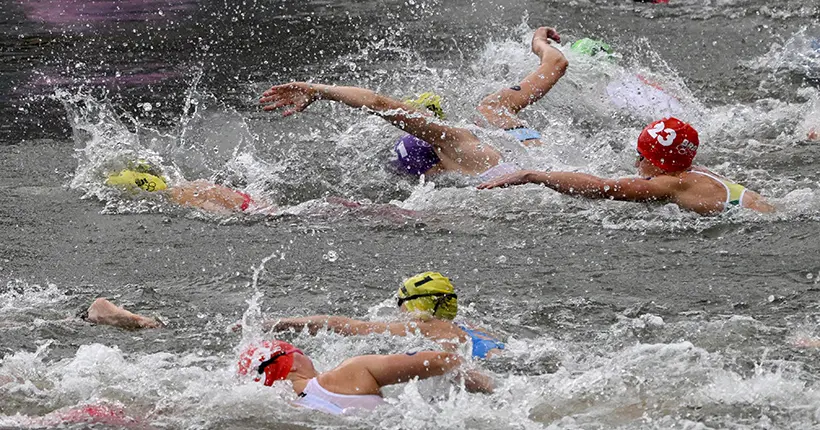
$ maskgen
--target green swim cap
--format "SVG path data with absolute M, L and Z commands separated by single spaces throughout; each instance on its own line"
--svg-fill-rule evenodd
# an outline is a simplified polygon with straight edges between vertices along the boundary
M 578 40 L 571 45 L 570 49 L 578 53 L 591 56 L 595 56 L 604 51 L 608 56 L 612 56 L 615 53 L 611 46 L 602 41 L 588 38 L 584 38 L 579 40 Z
M 409 312 L 420 313 L 426 313 L 437 318 L 451 320 L 455 318 L 458 309 L 457 296 L 449 279 L 437 272 L 426 272 L 414 276 L 404 281 L 403 285 L 398 291 L 398 306 L 404 305 Z
M 418 109 L 426 109 L 432 112 L 437 117 L 442 120 L 446 118 L 441 105 L 442 97 L 434 92 L 426 92 L 413 99 L 405 99 L 405 102 Z

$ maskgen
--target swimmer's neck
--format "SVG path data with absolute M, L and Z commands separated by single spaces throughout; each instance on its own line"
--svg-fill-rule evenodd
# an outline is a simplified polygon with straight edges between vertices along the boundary
M 650 163 L 645 159 L 638 167 L 638 172 L 639 176 L 646 178 L 651 178 L 664 176 L 668 176 L 677 177 L 695 167 L 694 165 L 689 167 L 689 168 L 677 171 L 666 171 Z
M 294 360 L 294 364 L 290 373 L 288 374 L 287 379 L 292 382 L 293 390 L 297 393 L 302 393 L 310 380 L 319 376 L 320 374 L 313 366 L 311 362 L 304 357 L 300 357 L 306 360 Z

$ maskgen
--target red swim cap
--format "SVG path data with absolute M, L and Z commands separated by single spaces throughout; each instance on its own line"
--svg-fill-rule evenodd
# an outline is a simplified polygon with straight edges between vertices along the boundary
M 643 130 L 638 139 L 637 151 L 657 167 L 665 171 L 675 172 L 685 170 L 691 166 L 699 144 L 698 133 L 692 126 L 675 118 L 669 117 L 652 123 Z
M 254 381 L 261 381 L 264 372 L 264 385 L 271 386 L 275 381 L 285 379 L 290 371 L 292 367 L 294 359 L 292 353 L 298 353 L 304 355 L 303 352 L 291 344 L 283 341 L 274 340 L 272 341 L 263 341 L 259 343 L 249 345 L 240 355 L 238 366 L 238 373 L 243 376 L 249 374 L 255 375 Z

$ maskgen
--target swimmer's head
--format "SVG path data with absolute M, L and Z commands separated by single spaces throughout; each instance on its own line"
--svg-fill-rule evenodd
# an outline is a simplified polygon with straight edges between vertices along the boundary
M 146 173 L 135 170 L 126 169 L 109 175 L 105 182 L 106 185 L 125 189 L 130 191 L 139 188 L 149 192 L 160 191 L 167 189 L 167 184 L 164 178 L 150 173 Z
M 699 143 L 698 133 L 692 126 L 676 118 L 670 117 L 651 123 L 643 130 L 638 139 L 637 149 L 638 153 L 652 164 L 665 172 L 678 172 L 688 169 L 691 165 L 696 154 Z
M 440 162 L 440 160 L 433 146 L 425 141 L 414 136 L 410 135 L 405 135 L 397 141 L 394 147 L 394 151 L 397 157 L 393 162 L 393 166 L 401 173 L 419 176 Z
M 446 117 L 441 106 L 442 98 L 440 95 L 432 92 L 426 92 L 413 99 L 407 99 L 404 101 L 417 109 L 423 110 L 425 109 L 429 111 L 438 118 L 442 120 L 446 119 Z
M 605 42 L 588 38 L 583 38 L 573 43 L 570 48 L 573 51 L 577 53 L 595 57 L 599 55 L 605 54 L 606 58 L 611 59 L 615 58 L 615 51 Z
M 276 381 L 285 379 L 292 369 L 294 361 L 294 354 L 299 354 L 304 355 L 304 353 L 293 345 L 283 341 L 274 340 L 270 341 L 264 341 L 249 345 L 240 355 L 238 365 L 238 374 L 242 376 L 251 375 L 255 381 L 260 382 L 267 386 L 271 386 Z
M 397 157 L 392 163 L 396 170 L 400 173 L 419 176 L 440 162 L 440 160 L 433 146 L 427 142 L 412 135 L 405 135 L 396 142 L 394 146 L 394 151 Z M 420 110 L 427 110 L 440 119 L 445 119 L 445 115 L 441 106 L 441 96 L 431 92 L 427 92 L 414 99 L 406 99 L 405 102 Z
M 404 306 L 405 310 L 423 317 L 432 317 L 449 320 L 455 319 L 458 308 L 457 296 L 449 279 L 437 272 L 426 272 L 414 276 L 404 281 L 403 285 L 398 289 L 398 307 Z

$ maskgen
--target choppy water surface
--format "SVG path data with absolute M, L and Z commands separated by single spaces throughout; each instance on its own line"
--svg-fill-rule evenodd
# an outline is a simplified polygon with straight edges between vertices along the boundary
M 345 2 L 71 1 L 4 1 L 0 29 L 5 58 L 0 64 L 2 242 L 0 257 L 0 428 L 57 426 L 73 408 L 94 403 L 115 411 L 107 427 L 216 428 L 811 428 L 820 426 L 819 351 L 795 346 L 798 339 L 820 337 L 820 173 L 817 166 L 820 144 L 807 137 L 820 126 L 820 4 L 801 1 L 672 1 L 667 5 L 589 0 L 558 2 L 355 1 Z M 682 212 L 676 207 L 588 201 L 562 196 L 534 186 L 478 192 L 468 178 L 447 177 L 421 183 L 394 175 L 387 166 L 391 143 L 401 134 L 376 118 L 320 101 L 303 114 L 285 119 L 258 111 L 255 100 L 270 84 L 300 79 L 365 86 L 399 98 L 430 90 L 443 94 L 450 122 L 471 125 L 483 95 L 517 81 L 537 64 L 528 46 L 533 29 L 554 24 L 568 41 L 587 36 L 606 38 L 619 51 L 617 63 L 579 56 L 564 48 L 571 64 L 567 75 L 544 100 L 523 114 L 552 144 L 516 156 L 530 168 L 578 170 L 606 176 L 632 174 L 633 143 L 644 124 L 669 110 L 694 124 L 701 134 L 700 163 L 760 191 L 783 209 L 772 216 L 741 212 L 708 219 Z M 495 395 L 471 395 L 442 381 L 413 382 L 384 391 L 393 407 L 343 418 L 292 408 L 290 389 L 243 384 L 234 377 L 235 352 L 244 337 L 225 329 L 240 318 L 326 313 L 380 320 L 394 315 L 392 296 L 402 278 L 429 269 L 451 275 L 461 299 L 461 316 L 504 335 L 509 352 L 482 365 L 500 384 Z M 170 206 L 159 198 L 123 195 L 102 186 L 104 171 L 136 156 L 161 164 L 173 180 L 208 178 L 275 201 L 278 214 L 219 217 Z M 432 346 L 423 339 L 285 335 L 314 358 L 319 369 L 329 369 L 351 355 L 400 351 Z M 73 317 L 98 295 L 169 323 L 163 330 L 128 332 L 85 324 Z M 606 95 L 609 85 L 639 76 L 664 88 L 676 101 L 658 110 L 617 107 Z M 363 202 L 361 208 L 339 205 L 338 197 Z

